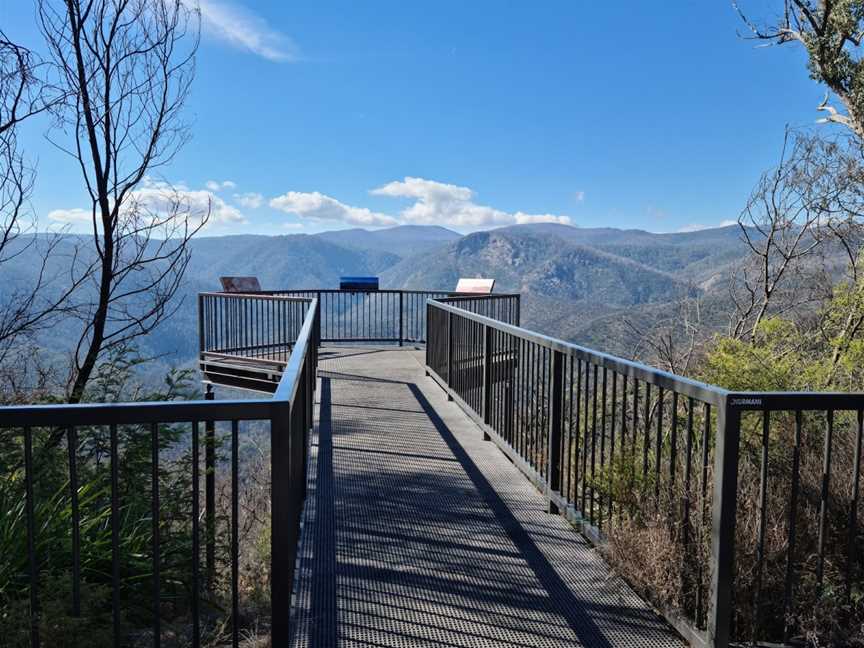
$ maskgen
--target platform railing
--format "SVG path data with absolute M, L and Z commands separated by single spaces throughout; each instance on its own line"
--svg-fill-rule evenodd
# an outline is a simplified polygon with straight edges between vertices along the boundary
M 839 618 L 859 603 L 864 587 L 864 535 L 860 495 L 864 394 L 794 393 L 735 393 L 539 334 L 487 316 L 476 304 L 466 310 L 458 300 L 429 301 L 426 370 L 548 498 L 550 511 L 565 514 L 594 542 L 612 549 L 622 538 L 630 540 L 632 556 L 619 556 L 619 567 L 643 569 L 662 548 L 650 538 L 668 538 L 674 554 L 657 556 L 680 590 L 677 604 L 665 604 L 650 580 L 641 582 L 641 592 L 651 598 L 693 646 L 725 647 L 732 643 L 787 642 L 805 635 L 799 619 L 818 605 L 832 605 Z
M 259 359 L 266 358 L 283 362 L 287 360 L 298 337 L 313 295 L 306 297 L 290 297 L 281 295 L 208 292 L 198 295 L 199 350 L 210 354 Z
M 307 298 L 316 297 L 321 304 L 321 343 L 351 343 L 422 344 L 426 343 L 426 304 L 429 299 L 456 297 L 474 299 L 478 295 L 442 290 L 394 290 L 386 289 L 374 291 L 329 289 L 315 290 L 294 290 L 264 291 L 260 294 Z M 520 295 L 510 293 L 496 293 L 492 296 L 496 302 L 508 304 L 513 317 L 518 318 Z
M 182 631 L 193 647 L 201 645 L 202 636 L 213 633 L 214 593 L 207 589 L 215 571 L 213 479 L 223 466 L 216 465 L 213 447 L 216 431 L 229 442 L 228 481 L 231 502 L 227 521 L 230 538 L 224 571 L 229 575 L 225 626 L 232 646 L 238 646 L 241 636 L 240 596 L 239 495 L 240 439 L 251 430 L 268 432 L 271 446 L 270 530 L 270 576 L 273 646 L 288 645 L 288 622 L 302 506 L 305 494 L 309 431 L 312 425 L 320 319 L 318 299 L 220 297 L 203 299 L 208 310 L 217 301 L 227 307 L 240 324 L 254 307 L 274 317 L 272 329 L 246 333 L 236 328 L 221 329 L 221 322 L 202 322 L 201 336 L 226 353 L 255 353 L 258 344 L 284 354 L 285 365 L 273 397 L 244 400 L 218 400 L 0 407 L 0 434 L 5 442 L 18 438 L 21 457 L 5 456 L 2 461 L 25 483 L 21 556 L 26 554 L 26 573 L 20 573 L 20 588 L 29 598 L 29 636 L 16 638 L 31 646 L 40 646 L 40 629 L 54 620 L 44 618 L 42 600 L 47 593 L 56 607 L 58 593 L 40 591 L 45 570 L 63 563 L 68 567 L 68 600 L 62 602 L 65 614 L 75 620 L 66 638 L 73 645 L 87 645 L 88 636 L 73 637 L 76 627 L 88 628 L 84 615 L 93 608 L 92 593 L 103 587 L 110 591 L 110 634 L 114 646 L 129 645 L 125 621 L 133 611 L 138 619 L 150 617 L 151 644 L 158 647 L 164 631 L 162 609 L 188 606 L 189 627 Z M 177 439 L 188 440 L 191 487 L 187 520 L 163 520 L 164 502 L 160 499 L 166 462 L 177 462 L 178 456 L 165 457 L 168 438 L 175 449 Z M 130 520 L 123 493 L 150 494 L 148 545 L 131 548 L 123 544 L 128 524 L 141 524 L 143 520 Z M 66 485 L 61 493 L 45 493 L 40 484 L 40 466 L 34 451 L 58 450 L 66 454 Z M 186 557 L 165 555 L 160 539 L 169 528 L 189 524 L 192 542 Z M 94 460 L 111 467 L 105 497 L 97 496 L 79 479 L 83 468 L 92 473 Z M 148 448 L 138 460 L 147 472 L 128 474 L 125 450 L 134 445 L 138 451 Z M 162 575 L 168 560 L 186 562 L 189 576 L 178 583 L 176 574 Z M 43 526 L 68 517 L 65 534 L 45 535 Z M 6 545 L 1 561 L 16 559 L 15 547 Z M 94 544 L 102 527 L 107 533 L 107 545 Z M 132 560 L 138 566 L 135 575 L 125 572 Z M 138 608 L 130 611 L 129 602 L 134 591 Z M 149 597 L 149 610 L 139 609 Z

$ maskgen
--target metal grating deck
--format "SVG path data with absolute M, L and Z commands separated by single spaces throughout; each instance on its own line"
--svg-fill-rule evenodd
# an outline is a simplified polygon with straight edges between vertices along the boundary
M 320 403 L 295 587 L 293 644 L 296 648 L 453 646 L 583 646 L 595 648 L 618 646 L 684 646 L 684 642 L 621 581 L 613 577 L 596 552 L 560 516 L 544 513 L 544 498 L 477 428 L 424 374 L 419 351 L 365 348 L 322 349 Z

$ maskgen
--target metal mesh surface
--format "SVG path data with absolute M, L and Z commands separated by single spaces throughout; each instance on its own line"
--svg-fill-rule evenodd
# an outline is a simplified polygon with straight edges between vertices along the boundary
M 292 644 L 297 647 L 508 646 L 683 646 L 683 641 L 625 585 L 613 577 L 596 552 L 561 517 L 544 513 L 544 498 L 491 443 L 482 441 L 482 433 L 423 373 L 416 350 L 322 349 L 320 408 L 298 563 Z

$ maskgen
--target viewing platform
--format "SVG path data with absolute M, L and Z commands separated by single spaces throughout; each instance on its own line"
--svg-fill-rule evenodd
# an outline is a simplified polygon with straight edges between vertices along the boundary
M 27 627 L 16 645 L 42 646 L 46 573 L 65 583 L 51 603 L 71 629 L 95 623 L 114 646 L 243 646 L 246 636 L 258 636 L 279 648 L 457 646 L 662 646 L 801 645 L 808 615 L 830 595 L 834 611 L 851 610 L 864 590 L 864 512 L 859 505 L 864 441 L 864 394 L 733 392 L 520 328 L 522 303 L 519 294 L 465 295 L 442 291 L 322 290 L 203 292 L 198 301 L 199 366 L 208 389 L 204 400 L 0 407 L 0 432 L 18 448 L 22 548 L 4 563 Z M 36 449 L 55 453 L 60 492 L 40 490 Z M 254 562 L 242 542 L 251 523 L 264 557 Z M 45 545 L 44 521 L 53 523 L 55 544 Z M 164 501 L 168 473 L 173 495 L 183 501 Z M 251 572 L 260 590 L 242 589 Z M 248 398 L 229 398 L 236 388 L 255 394 Z M 95 604 L 86 595 L 97 590 L 107 594 Z M 134 462 L 121 461 L 132 446 Z M 135 534 L 134 552 L 124 539 Z
M 324 346 L 319 353 L 320 394 L 310 458 L 310 472 L 299 552 L 292 647 L 353 646 L 562 646 L 684 646 L 677 634 L 619 578 L 614 577 L 600 556 L 563 517 L 547 513 L 544 497 L 492 442 L 483 441 L 483 432 L 424 372 L 425 352 L 413 348 Z

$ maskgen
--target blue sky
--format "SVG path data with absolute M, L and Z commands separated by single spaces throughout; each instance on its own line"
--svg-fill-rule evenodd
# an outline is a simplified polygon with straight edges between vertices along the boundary
M 824 90 L 808 78 L 803 53 L 792 46 L 761 48 L 739 37 L 740 21 L 727 0 L 656 3 L 541 2 L 286 2 L 203 0 L 203 35 L 188 110 L 194 137 L 149 186 L 170 181 L 195 199 L 212 195 L 216 209 L 208 233 L 299 233 L 367 224 L 434 223 L 465 231 L 534 220 L 557 220 L 581 226 L 611 226 L 663 231 L 715 225 L 736 218 L 759 174 L 777 161 L 785 125 L 813 125 Z M 47 123 L 30 123 L 21 137 L 26 153 L 39 164 L 33 204 L 41 223 L 73 222 L 87 204 L 76 164 L 43 140 Z M 23 0 L 0 0 L 0 23 L 10 36 L 39 49 L 32 6 Z M 778 11 L 780 0 L 740 0 L 757 17 Z

